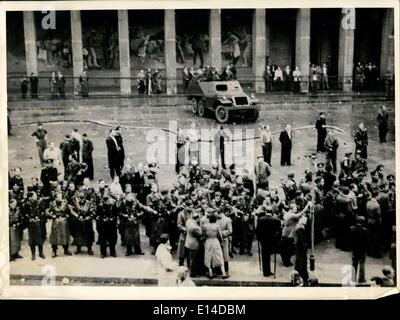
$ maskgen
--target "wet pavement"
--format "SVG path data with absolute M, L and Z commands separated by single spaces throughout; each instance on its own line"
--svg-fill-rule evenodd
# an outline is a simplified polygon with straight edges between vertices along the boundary
M 188 128 L 194 120 L 200 129 L 218 128 L 218 124 L 210 118 L 202 118 L 193 115 L 182 106 L 176 107 L 133 107 L 121 100 L 103 101 L 98 99 L 82 106 L 70 106 L 67 101 L 62 108 L 46 110 L 18 109 L 17 102 L 9 102 L 12 109 L 13 135 L 8 138 L 9 158 L 9 167 L 21 167 L 26 186 L 31 176 L 39 176 L 41 170 L 34 140 L 30 135 L 36 128 L 35 122 L 56 121 L 44 124 L 48 132 L 48 141 L 55 141 L 57 146 L 62 140 L 65 134 L 70 133 L 75 126 L 81 133 L 86 132 L 94 144 L 95 179 L 103 178 L 109 181 L 105 143 L 105 138 L 110 125 L 128 126 L 123 131 L 124 143 L 127 157 L 126 162 L 134 165 L 140 161 L 145 162 L 153 133 L 159 138 L 160 128 L 168 128 L 170 120 L 176 120 L 179 128 Z M 394 112 L 394 102 L 385 102 L 391 118 L 387 144 L 379 144 L 376 120 L 379 105 L 375 102 L 358 102 L 353 104 L 342 103 L 330 104 L 286 103 L 270 105 L 262 105 L 259 120 L 255 124 L 243 122 L 225 125 L 229 129 L 254 129 L 259 125 L 269 124 L 272 131 L 281 130 L 287 122 L 296 128 L 314 124 L 319 111 L 326 111 L 328 124 L 342 128 L 345 132 L 337 134 L 340 142 L 338 153 L 338 160 L 342 158 L 346 150 L 354 151 L 353 133 L 361 120 L 367 126 L 370 139 L 368 149 L 369 157 L 368 164 L 370 171 L 379 163 L 384 164 L 386 173 L 395 173 Z M 82 277 L 90 276 L 97 277 L 147 278 L 152 279 L 156 277 L 156 263 L 154 257 L 149 254 L 148 239 L 143 235 L 144 249 L 148 255 L 125 258 L 122 246 L 117 246 L 118 258 L 98 259 L 98 247 L 93 258 L 83 254 L 72 258 L 60 257 L 56 259 L 30 261 L 28 245 L 24 241 L 22 253 L 25 258 L 11 263 L 11 275 L 41 275 L 43 265 L 48 264 L 56 265 L 59 275 Z M 315 152 L 316 144 L 316 130 L 301 130 L 294 133 L 292 155 L 293 167 L 279 167 L 280 147 L 277 134 L 273 138 L 271 187 L 280 187 L 280 178 L 285 178 L 289 171 L 294 171 L 297 180 L 303 177 L 304 170 L 310 167 L 309 155 Z M 342 268 L 350 263 L 350 254 L 338 251 L 330 242 L 324 242 L 316 246 L 317 269 L 316 274 L 322 283 L 341 283 Z M 265 281 L 286 281 L 290 270 L 282 266 L 278 257 L 278 272 L 276 280 L 262 277 L 258 264 L 258 258 L 256 254 L 252 257 L 236 255 L 231 264 L 231 276 L 232 280 Z M 160 164 L 159 182 L 162 188 L 169 188 L 175 179 L 174 164 Z M 380 260 L 367 258 L 367 277 L 379 274 L 383 265 L 391 263 L 386 257 Z M 250 153 L 252 160 L 262 151 L 257 141 L 251 144 L 255 151 Z M 244 150 L 250 146 L 245 144 L 240 151 L 231 151 L 227 145 L 227 153 L 231 152 L 237 156 L 249 155 Z M 50 246 L 46 245 L 46 255 L 50 258 Z M 97 123 L 81 123 L 82 120 L 91 120 Z M 253 252 L 257 253 L 257 245 L 253 243 Z M 320 161 L 324 160 L 322 155 L 318 155 Z M 174 154 L 167 153 L 174 160 Z M 171 135 L 172 142 L 176 137 Z M 167 141 L 169 136 L 163 136 Z

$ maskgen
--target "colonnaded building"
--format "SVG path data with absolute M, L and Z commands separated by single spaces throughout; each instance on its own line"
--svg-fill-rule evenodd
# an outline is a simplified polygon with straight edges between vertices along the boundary
M 210 65 L 222 70 L 231 60 L 235 50 L 240 50 L 240 56 L 236 63 L 237 77 L 248 91 L 265 92 L 264 72 L 266 64 L 279 66 L 284 70 L 288 65 L 293 71 L 297 65 L 302 73 L 303 81 L 309 81 L 311 66 L 327 65 L 331 90 L 352 92 L 357 63 L 374 65 L 380 82 L 388 70 L 394 73 L 394 10 L 385 8 L 364 8 L 348 9 L 344 8 L 314 9 L 229 9 L 193 10 L 131 10 L 32 12 L 7 12 L 7 71 L 9 96 L 18 95 L 22 75 L 34 73 L 39 76 L 39 95 L 44 96 L 48 91 L 50 74 L 54 71 L 61 71 L 67 80 L 66 85 L 67 94 L 73 95 L 83 69 L 88 69 L 91 88 L 126 95 L 137 94 L 137 75 L 140 70 L 157 69 L 163 77 L 163 92 L 167 94 L 182 93 L 182 72 L 184 67 L 199 68 L 203 59 L 203 67 Z M 304 85 L 300 90 L 307 93 L 310 86 Z M 202 46 L 200 52 L 196 47 L 200 42 Z M 239 46 L 233 47 L 235 40 Z

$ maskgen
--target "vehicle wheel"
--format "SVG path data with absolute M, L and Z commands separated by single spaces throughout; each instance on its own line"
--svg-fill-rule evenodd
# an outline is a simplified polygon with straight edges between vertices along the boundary
M 191 110 L 193 114 L 197 114 L 198 110 L 198 107 L 196 98 L 193 98 L 191 101 Z
M 223 124 L 228 122 L 229 118 L 229 114 L 228 110 L 224 106 L 220 105 L 216 108 L 215 113 L 216 120 L 218 121 L 218 122 Z
M 259 112 L 258 110 L 254 110 L 251 115 L 250 118 L 251 122 L 256 122 L 259 116 Z
M 204 102 L 203 100 L 199 100 L 197 106 L 198 115 L 202 117 L 206 116 L 205 115 L 205 109 Z

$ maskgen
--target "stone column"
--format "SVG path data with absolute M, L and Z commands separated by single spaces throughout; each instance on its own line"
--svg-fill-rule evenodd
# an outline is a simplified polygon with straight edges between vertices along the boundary
M 25 42 L 26 66 L 26 70 L 28 77 L 34 72 L 38 76 L 37 59 L 37 50 L 36 35 L 36 31 L 34 17 L 34 11 L 23 11 L 24 36 Z
M 380 66 L 380 73 L 381 79 L 384 79 L 385 74 L 389 69 L 394 75 L 394 12 L 393 8 L 387 8 L 384 13 L 382 27 L 381 51 Z
M 164 12 L 164 27 L 165 49 L 165 60 L 166 76 L 166 80 L 167 94 L 176 94 L 177 90 L 177 84 L 176 59 L 176 46 L 175 23 L 175 11 L 172 9 L 165 9 Z
M 310 9 L 298 9 L 297 13 L 296 24 L 296 44 L 295 65 L 298 66 L 302 74 L 302 82 L 300 87 L 301 92 L 305 93 L 309 92 L 310 60 L 310 30 L 311 14 Z
M 221 71 L 222 66 L 221 45 L 221 9 L 210 9 L 209 26 L 209 44 L 210 64 L 216 67 L 217 70 Z
M 355 11 L 352 15 L 350 10 L 354 10 L 355 9 L 343 9 L 342 11 L 341 18 L 339 24 L 340 24 L 339 39 L 338 67 L 338 82 L 342 84 L 343 92 L 352 92 L 353 77 L 354 51 L 354 40 L 355 18 Z
M 81 15 L 79 10 L 74 10 L 70 12 L 71 22 L 71 31 L 72 53 L 73 66 L 74 88 L 79 84 L 79 77 L 83 71 L 83 63 L 82 40 L 82 34 L 81 19 Z
M 265 91 L 264 72 L 265 68 L 266 46 L 266 30 L 265 9 L 254 9 L 253 18 L 253 25 L 252 29 L 253 39 L 253 60 L 252 62 L 254 78 L 255 76 L 254 88 L 257 93 L 264 93 Z
M 119 54 L 120 76 L 120 87 L 122 95 L 131 95 L 131 81 L 130 54 L 129 33 L 129 29 L 128 10 L 118 10 L 118 25 L 119 47 Z

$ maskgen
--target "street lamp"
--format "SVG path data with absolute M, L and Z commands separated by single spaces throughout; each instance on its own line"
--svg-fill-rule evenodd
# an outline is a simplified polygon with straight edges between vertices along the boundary
M 310 158 L 311 162 L 312 178 L 312 182 L 311 199 L 312 203 L 310 211 L 311 219 L 311 245 L 310 264 L 310 270 L 313 271 L 315 270 L 315 255 L 314 246 L 315 226 L 315 175 L 315 167 L 316 157 L 313 153 Z

